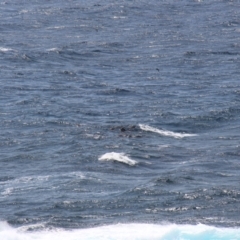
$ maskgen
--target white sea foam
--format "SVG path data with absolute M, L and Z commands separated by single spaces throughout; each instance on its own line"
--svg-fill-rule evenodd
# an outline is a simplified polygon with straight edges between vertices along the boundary
M 157 133 L 163 136 L 173 137 L 176 138 L 180 138 L 196 136 L 196 134 L 179 133 L 174 132 L 166 130 L 161 130 L 144 124 L 139 124 L 140 129 L 143 129 L 141 130 L 152 132 Z
M 13 188 L 8 188 L 4 190 L 1 194 L 1 195 L 6 196 L 10 195 L 13 191 Z
M 18 13 L 20 14 L 24 14 L 30 12 L 29 10 L 25 9 L 22 10 Z
M 111 152 L 105 154 L 98 158 L 100 159 L 97 160 L 102 161 L 116 161 L 121 162 L 127 164 L 131 166 L 133 166 L 137 164 L 137 161 L 130 159 L 125 153 L 121 153 Z
M 51 49 L 47 49 L 47 51 L 52 52 L 57 52 L 61 49 L 57 48 L 49 48 Z
M 0 52 L 4 52 L 13 51 L 13 49 L 9 48 L 0 47 Z
M 48 27 L 47 29 L 62 29 L 67 27 L 65 26 L 56 26 L 52 27 Z
M 212 240 L 210 239 L 219 240 L 240 239 L 240 229 L 228 228 L 219 228 L 198 224 L 200 225 L 173 225 L 175 224 L 167 225 L 141 224 L 120 224 L 116 225 L 85 229 L 81 229 L 69 231 L 57 229 L 55 230 L 45 230 L 41 231 L 27 232 L 22 228 L 12 228 L 6 223 L 0 221 L 0 239 L 3 240 L 69 240 L 106 240 L 110 239 L 113 240 L 161 240 L 171 240 L 175 239 L 188 240 L 205 239 Z
M 113 16 L 113 19 L 125 19 L 127 17 L 123 16 Z

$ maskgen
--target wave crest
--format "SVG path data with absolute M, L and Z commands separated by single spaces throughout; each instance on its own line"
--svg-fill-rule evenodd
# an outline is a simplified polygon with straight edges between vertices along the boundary
M 3 240 L 51 240 L 67 240 L 86 240 L 90 239 L 107 240 L 109 239 L 114 240 L 146 240 L 150 239 L 159 240 L 181 239 L 183 240 L 210 239 L 219 240 L 240 239 L 240 229 L 228 228 L 218 228 L 204 225 L 200 224 L 196 225 L 183 225 L 171 224 L 165 225 L 143 224 L 121 224 L 92 228 L 67 231 L 62 229 L 47 230 L 28 232 L 18 228 L 14 228 L 10 227 L 7 223 L 0 222 L 0 239 Z
M 128 165 L 133 166 L 137 164 L 138 162 L 134 160 L 129 158 L 125 153 L 121 153 L 111 152 L 110 153 L 106 153 L 100 157 L 99 158 L 98 160 L 101 161 L 116 161 L 124 163 Z
M 146 131 L 157 133 L 163 136 L 173 137 L 176 138 L 180 138 L 196 136 L 196 134 L 179 133 L 174 132 L 166 130 L 161 130 L 144 124 L 139 124 L 140 129 Z

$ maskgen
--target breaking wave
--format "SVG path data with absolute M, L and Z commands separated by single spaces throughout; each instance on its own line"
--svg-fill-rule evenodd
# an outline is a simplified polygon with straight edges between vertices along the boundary
M 10 48 L 0 47 L 0 52 L 7 52 L 12 51 L 14 50 Z
M 129 165 L 132 166 L 136 165 L 138 162 L 129 158 L 125 153 L 121 153 L 111 152 L 110 153 L 106 153 L 100 157 L 99 158 L 98 160 L 101 161 L 116 161 L 124 163 Z
M 157 133 L 163 136 L 173 137 L 176 138 L 180 138 L 196 136 L 196 134 L 179 133 L 174 132 L 166 130 L 161 130 L 144 124 L 139 124 L 140 129 L 143 129 L 141 130 L 152 132 Z
M 69 231 L 60 229 L 28 232 L 22 230 L 22 228 L 13 228 L 4 222 L 0 222 L 0 239 L 3 240 L 74 240 L 88 240 L 92 239 L 103 240 L 136 240 L 134 239 L 143 240 L 170 240 L 174 239 L 179 240 L 196 240 L 198 239 L 219 240 L 240 239 L 240 229 L 228 228 L 220 228 L 203 225 L 202 224 L 196 225 L 177 225 L 173 224 L 165 225 L 143 224 L 120 224 L 93 228 L 73 230 Z

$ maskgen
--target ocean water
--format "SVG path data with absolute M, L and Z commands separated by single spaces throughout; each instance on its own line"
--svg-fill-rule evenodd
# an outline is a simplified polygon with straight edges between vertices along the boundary
M 240 2 L 221 0 L 180 0 L 110 0 L 55 0 L 45 1 L 7 0 L 0 3 L 0 154 L 0 240 L 30 240 L 129 239 L 133 240 L 188 239 L 240 239 L 240 37 Z

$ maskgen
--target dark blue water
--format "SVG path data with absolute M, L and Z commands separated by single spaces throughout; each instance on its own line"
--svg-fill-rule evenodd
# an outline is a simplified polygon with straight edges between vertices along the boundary
M 0 85 L 0 217 L 1 221 L 0 232 L 2 239 L 20 239 L 19 230 L 24 235 L 22 239 L 35 239 L 29 232 L 41 231 L 42 239 L 46 239 L 49 229 L 84 231 L 79 229 L 111 225 L 107 231 L 117 231 L 112 224 L 122 223 L 127 230 L 140 226 L 131 224 L 148 224 L 142 226 L 164 228 L 162 224 L 175 224 L 177 230 L 170 229 L 173 233 L 162 239 L 192 239 L 190 235 L 181 235 L 185 230 L 181 228 L 182 224 L 188 224 L 191 234 L 200 227 L 190 228 L 200 223 L 209 231 L 219 231 L 223 228 L 238 228 L 240 224 L 240 162 L 240 17 L 240 1 L 207 1 L 135 0 L 107 1 L 63 0 L 39 1 L 10 0 L 0 3 Z M 240 232 L 236 235 L 224 238 L 214 235 L 212 239 L 240 239 Z M 62 239 L 73 239 L 71 234 Z M 107 239 L 111 237 L 100 238 L 95 235 L 94 239 Z M 149 239 L 156 239 L 148 233 Z M 128 238 L 134 239 L 135 235 Z

